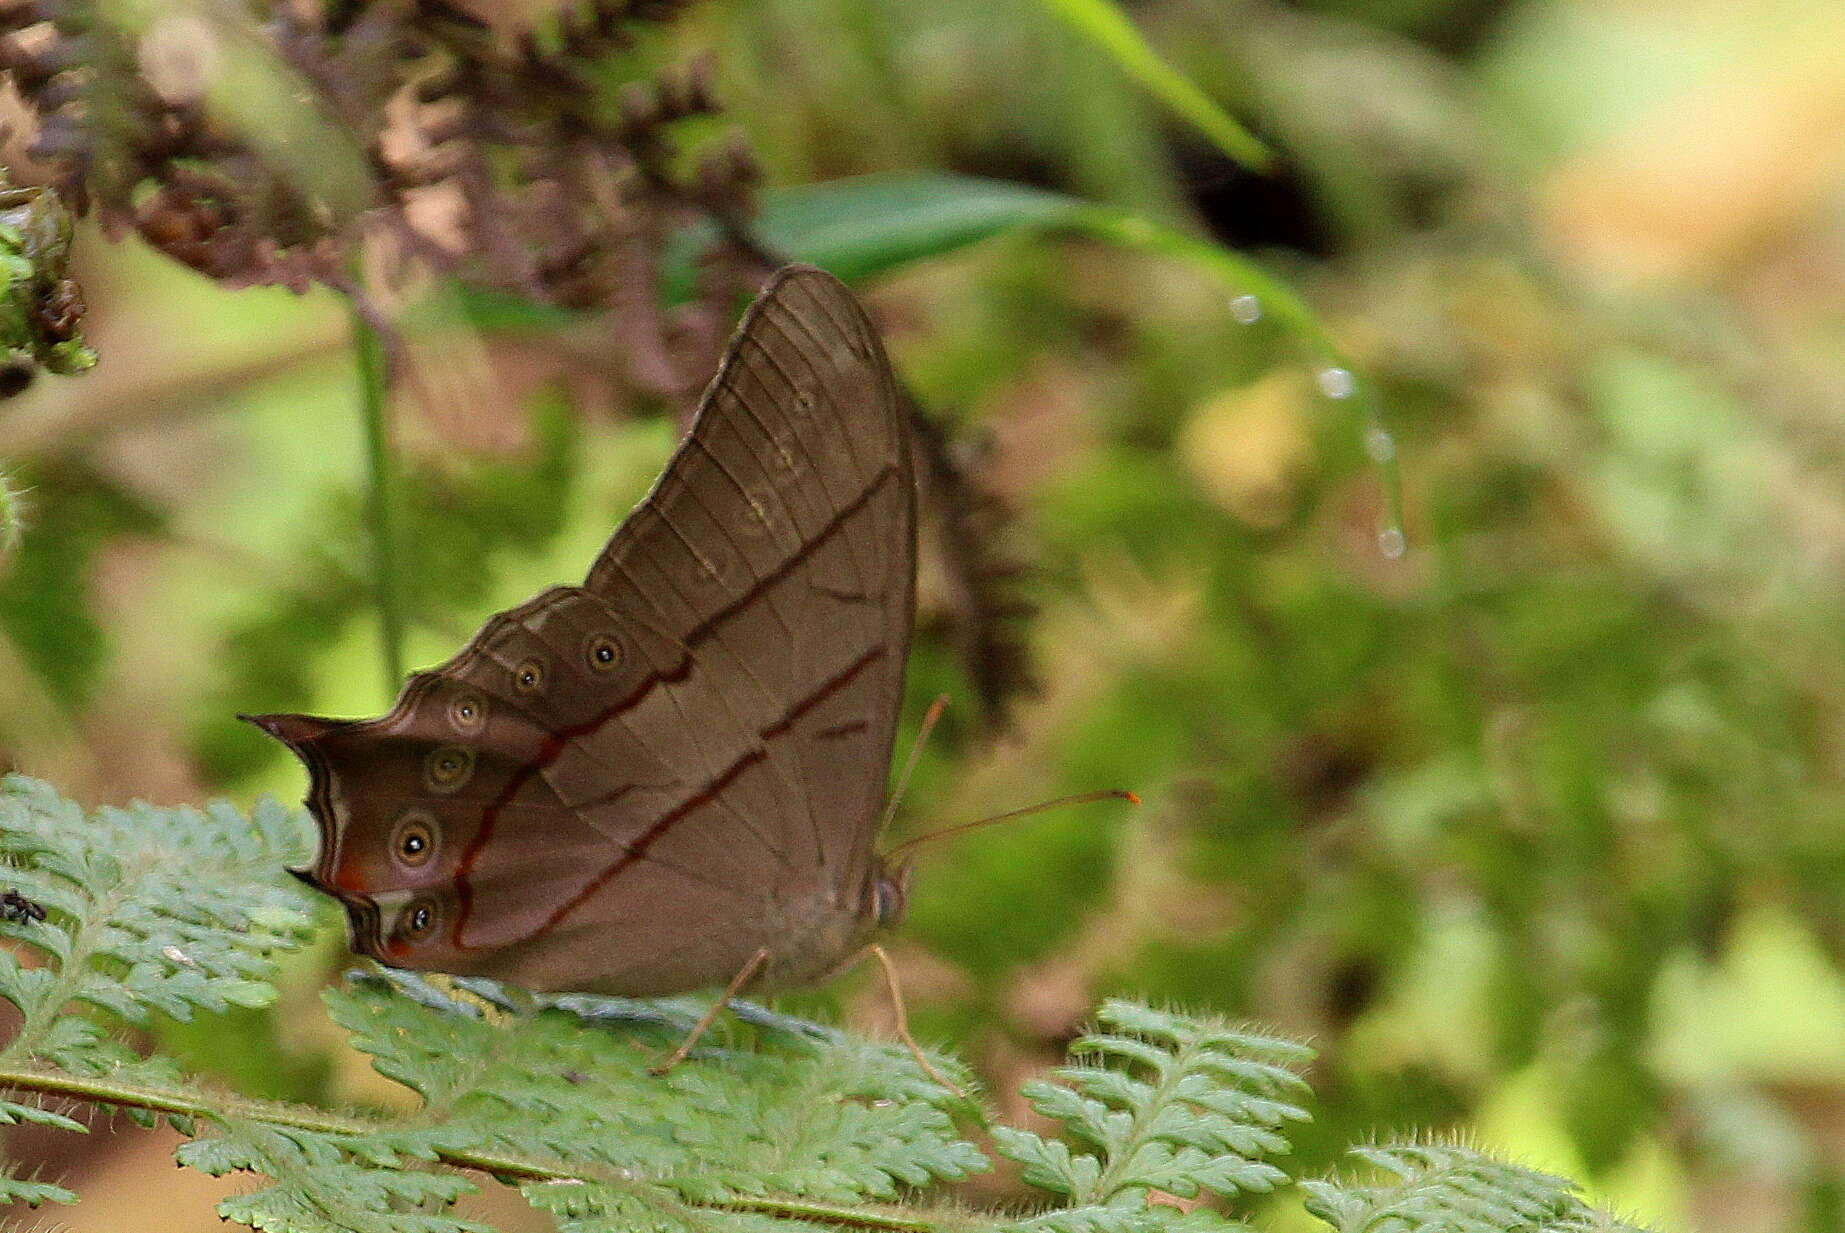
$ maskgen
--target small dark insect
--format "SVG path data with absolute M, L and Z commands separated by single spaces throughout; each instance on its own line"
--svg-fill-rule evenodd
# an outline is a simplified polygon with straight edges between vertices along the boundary
M 44 906 L 14 890 L 10 888 L 0 895 L 0 918 L 15 923 L 25 923 L 31 921 L 43 922 L 47 917 L 47 911 Z

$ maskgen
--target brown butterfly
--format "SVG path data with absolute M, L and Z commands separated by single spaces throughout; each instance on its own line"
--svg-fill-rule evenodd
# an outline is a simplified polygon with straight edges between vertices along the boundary
M 780 270 L 741 322 L 686 438 L 655 485 L 596 558 L 582 586 L 553 588 L 490 620 L 451 661 L 410 678 L 389 714 L 362 722 L 286 714 L 247 717 L 299 755 L 312 780 L 306 802 L 321 831 L 317 860 L 297 875 L 345 906 L 353 949 L 394 967 L 488 976 L 536 989 L 651 997 L 719 985 L 771 990 L 817 981 L 844 965 L 904 909 L 907 884 L 875 851 L 912 625 L 916 548 L 915 484 L 891 365 L 866 313 L 843 284 L 814 267 Z

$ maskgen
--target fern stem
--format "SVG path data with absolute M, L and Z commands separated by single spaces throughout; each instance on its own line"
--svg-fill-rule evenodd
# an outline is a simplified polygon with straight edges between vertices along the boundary
M 365 516 L 372 540 L 375 600 L 378 610 L 386 699 L 394 695 L 403 678 L 403 617 L 398 580 L 398 551 L 392 501 L 393 457 L 387 415 L 389 368 L 383 340 L 356 305 L 351 313 L 353 348 L 358 376 L 360 411 L 365 430 L 368 485 Z
M 904 1233 L 937 1233 L 944 1228 L 942 1221 L 873 1210 L 799 1201 L 737 1197 L 730 1200 L 709 1205 L 726 1210 L 744 1212 L 780 1218 L 802 1220 L 848 1228 L 904 1231 Z
M 379 1122 L 284 1103 L 231 1096 L 209 1098 L 157 1088 L 41 1070 L 0 1070 L 0 1089 L 24 1091 L 218 1122 L 234 1117 L 276 1126 L 327 1134 L 361 1136 L 376 1132 Z M 448 1165 L 528 1180 L 581 1180 L 581 1174 L 523 1158 L 461 1151 L 439 1151 L 438 1156 Z
M 24 1091 L 159 1113 L 222 1122 L 227 1116 L 241 1116 L 278 1126 L 330 1134 L 363 1135 L 377 1128 L 365 1120 L 273 1102 L 231 1097 L 209 1098 L 139 1085 L 32 1069 L 0 1069 L 0 1089 Z

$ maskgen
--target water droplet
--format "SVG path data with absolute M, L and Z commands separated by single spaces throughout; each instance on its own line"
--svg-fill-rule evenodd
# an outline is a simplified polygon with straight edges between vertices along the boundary
M 1333 399 L 1348 399 L 1356 390 L 1356 381 L 1354 375 L 1347 369 L 1335 366 L 1329 366 L 1319 371 L 1316 379 L 1321 392 L 1327 397 Z
M 1230 302 L 1230 311 L 1237 322 L 1247 325 L 1257 322 L 1262 316 L 1262 306 L 1258 298 L 1250 293 L 1234 297 Z
M 1386 528 L 1379 532 L 1377 539 L 1379 551 L 1387 560 L 1400 560 L 1405 556 L 1407 548 L 1406 537 L 1401 528 L 1392 526 Z
M 1381 464 L 1391 462 L 1396 456 L 1396 445 L 1393 435 L 1383 428 L 1374 426 L 1367 429 L 1364 439 L 1366 451 L 1373 461 Z

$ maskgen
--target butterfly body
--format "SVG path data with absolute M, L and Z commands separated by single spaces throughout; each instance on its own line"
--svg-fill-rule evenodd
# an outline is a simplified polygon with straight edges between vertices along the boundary
M 302 878 L 346 907 L 353 949 L 393 966 L 494 977 L 534 988 L 648 997 L 721 984 L 756 961 L 755 989 L 790 987 L 825 977 L 901 911 L 904 887 L 875 854 L 912 619 L 915 558 L 914 480 L 889 362 L 865 313 L 841 283 L 810 267 L 782 271 L 743 320 L 689 434 L 652 491 L 619 528 L 579 586 L 557 586 L 494 618 L 449 662 L 410 678 L 389 714 L 363 722 L 281 714 L 252 718 L 306 764 L 321 848 Z

